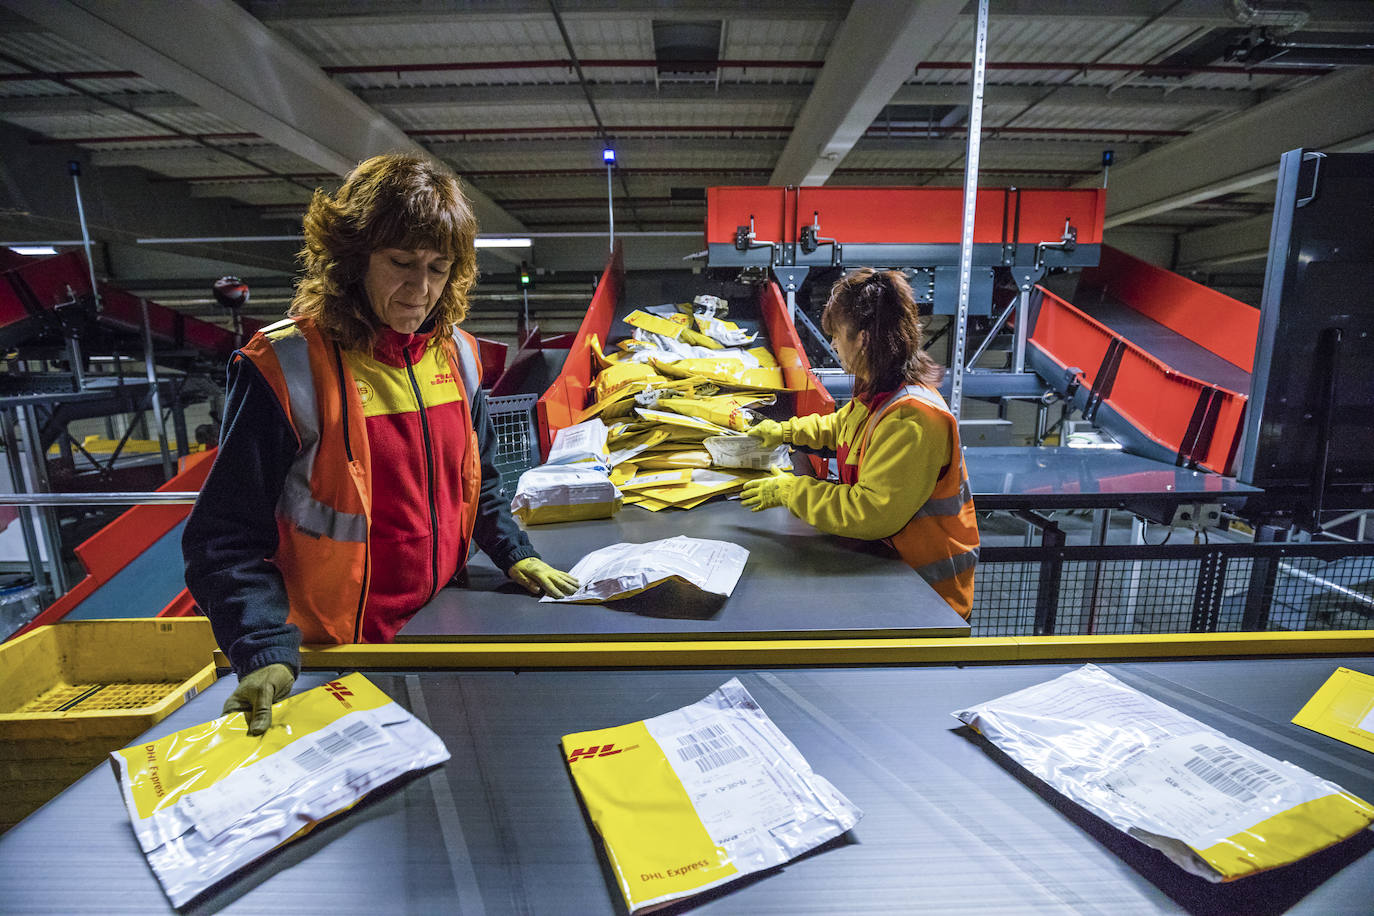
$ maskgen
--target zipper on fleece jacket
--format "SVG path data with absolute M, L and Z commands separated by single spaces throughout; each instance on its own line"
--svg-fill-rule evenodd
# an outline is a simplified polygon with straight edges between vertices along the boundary
M 426 483 L 427 503 L 429 510 L 431 526 L 431 582 L 430 599 L 436 594 L 439 586 L 438 579 L 438 528 L 435 486 L 435 463 L 431 435 L 427 418 L 427 413 L 420 386 L 413 370 L 414 366 L 408 348 L 402 348 L 408 377 L 418 404 L 426 462 L 427 479 Z
M 346 459 L 351 463 L 354 459 L 351 447 L 345 371 L 339 345 L 335 343 L 333 347 L 335 357 L 342 417 L 342 430 Z M 370 536 L 364 536 L 364 563 L 358 604 L 355 616 L 355 624 L 353 638 L 354 643 L 360 643 L 366 605 L 368 576 L 370 565 Z

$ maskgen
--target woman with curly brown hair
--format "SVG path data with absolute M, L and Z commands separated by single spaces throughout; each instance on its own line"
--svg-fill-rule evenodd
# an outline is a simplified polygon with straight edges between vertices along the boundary
M 396 154 L 370 158 L 352 171 L 336 194 L 316 191 L 305 218 L 304 272 L 287 319 L 263 329 L 231 358 L 224 428 L 217 457 L 182 536 L 188 588 L 206 615 L 241 681 L 224 710 L 249 712 L 249 734 L 260 734 L 269 726 L 271 704 L 287 695 L 298 671 L 300 643 L 386 642 L 462 568 L 473 539 L 507 574 L 535 594 L 570 595 L 577 582 L 543 562 L 510 514 L 494 464 L 496 439 L 482 390 L 476 340 L 459 328 L 476 275 L 476 220 L 456 176 L 434 161 Z
M 783 443 L 837 451 L 839 483 L 803 477 L 775 476 L 745 484 L 742 502 L 756 511 L 780 505 L 824 532 L 860 539 L 885 540 L 964 618 L 970 616 L 979 536 L 955 419 L 936 388 L 943 371 L 924 350 L 917 306 L 907 281 L 899 272 L 864 268 L 850 273 L 835 284 L 821 320 L 846 370 L 854 374 L 854 399 L 831 415 L 797 417 L 783 423 L 763 421 L 748 432 L 771 448 Z

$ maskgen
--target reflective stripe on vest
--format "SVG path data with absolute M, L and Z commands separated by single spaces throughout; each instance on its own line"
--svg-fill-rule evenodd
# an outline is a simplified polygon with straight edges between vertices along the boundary
M 476 339 L 462 332 L 457 325 L 453 325 L 453 340 L 457 355 L 457 359 L 465 396 L 470 406 L 474 401 L 475 397 L 474 393 L 480 389 L 481 377 L 480 350 L 474 354 L 473 348 L 478 346 Z M 467 340 L 471 340 L 471 346 L 467 345 Z
M 886 401 L 871 412 L 859 441 L 857 459 L 861 462 L 868 446 L 873 431 L 879 421 L 908 397 L 916 399 L 940 412 L 957 428 L 957 422 L 941 395 L 936 391 L 917 385 L 908 385 L 895 391 Z M 955 495 L 942 498 L 930 498 L 918 509 L 913 518 L 937 516 L 956 516 L 972 496 L 965 465 L 961 455 L 951 455 L 951 462 L 958 459 L 961 475 L 959 492 Z
M 365 515 L 343 512 L 315 499 L 310 487 L 321 434 L 318 407 L 309 357 L 309 346 L 301 330 L 292 321 L 289 327 L 274 326 L 263 330 L 282 369 L 289 394 L 291 415 L 302 450 L 289 469 L 277 507 L 279 514 L 307 533 L 336 541 L 362 543 L 367 538 L 367 523 Z
M 942 498 L 930 498 L 921 507 L 913 517 L 918 518 L 930 516 L 957 516 L 965 503 L 972 499 L 971 488 L 965 471 L 960 483 L 960 492 L 953 496 Z
M 943 415 L 955 430 L 950 463 L 937 480 L 933 493 L 898 532 L 887 539 L 909 565 L 943 597 L 961 615 L 967 617 L 971 609 L 972 593 L 972 573 L 979 560 L 978 535 L 972 512 L 972 495 L 957 433 L 957 422 L 937 391 L 913 385 L 899 390 L 874 410 L 865 425 L 857 458 L 862 462 L 873 431 L 879 421 L 908 398 L 918 401 Z M 958 483 L 954 493 L 937 497 L 934 492 L 948 492 L 954 485 L 952 475 L 957 465 Z M 973 546 L 961 549 L 961 545 L 971 541 Z M 947 551 L 945 556 L 930 556 Z
M 976 568 L 980 548 L 975 547 L 952 557 L 944 558 L 916 568 L 916 572 L 922 576 L 926 581 L 934 583 L 949 579 L 953 579 L 961 573 Z

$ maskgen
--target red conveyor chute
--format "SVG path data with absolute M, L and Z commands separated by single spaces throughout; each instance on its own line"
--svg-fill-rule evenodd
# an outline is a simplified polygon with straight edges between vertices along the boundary
M 1073 304 L 1042 288 L 1043 295 L 1029 340 L 1032 363 L 1038 372 L 1053 383 L 1061 383 L 1067 369 L 1076 367 L 1080 393 L 1097 423 L 1135 452 L 1232 476 L 1249 392 L 1249 377 L 1258 330 L 1258 311 L 1246 304 L 1104 245 L 1100 266 L 1082 272 Z
M 19 635 L 36 627 L 59 621 L 112 579 L 132 561 L 157 542 L 189 515 L 192 506 L 179 504 L 150 504 L 135 506 L 120 515 L 77 547 L 74 552 L 87 571 L 86 576 L 13 636 Z M 192 454 L 180 460 L 178 473 L 156 490 L 171 492 L 199 491 L 211 468 L 216 451 L 212 449 Z M 154 602 L 164 600 L 165 604 L 151 616 L 188 616 L 196 607 L 187 592 L 183 589 L 174 595 L 153 597 Z
M 707 244 L 734 244 L 737 227 L 751 222 L 757 239 L 781 243 L 798 242 L 800 228 L 818 220 L 823 236 L 834 238 L 845 244 L 959 244 L 962 236 L 963 192 L 960 188 L 896 187 L 822 187 L 735 186 L 707 188 Z M 1013 230 L 1021 243 L 1059 240 L 1068 221 L 1076 227 L 1078 245 L 1098 244 L 1102 239 L 1106 194 L 1100 189 L 1023 189 L 979 188 L 976 203 L 974 244 L 1007 243 Z
M 614 320 L 631 309 L 622 305 L 624 274 L 622 250 L 618 244 L 604 271 L 582 324 L 576 334 L 562 371 L 538 401 L 537 410 L 541 441 L 541 454 L 546 457 L 557 431 L 579 422 L 581 413 L 589 405 L 593 376 L 592 362 L 587 343 L 591 335 L 596 335 L 604 347 Z M 834 401 L 813 373 L 794 326 L 788 315 L 785 299 L 777 285 L 771 282 L 759 287 L 757 303 L 760 321 L 767 334 L 768 342 L 782 371 L 784 381 L 795 399 L 794 411 L 797 415 L 815 413 L 827 414 L 834 411 Z
M 54 256 L 30 261 L 0 274 L 0 335 L 9 329 L 12 336 L 22 337 L 57 325 L 55 307 L 91 297 L 90 275 L 83 255 L 76 250 Z M 191 349 L 211 358 L 226 360 L 237 345 L 235 332 L 148 301 L 148 322 L 155 345 Z M 140 298 L 108 284 L 99 283 L 101 310 L 92 316 L 96 325 L 119 333 L 141 336 L 144 323 Z M 244 333 L 248 336 L 264 324 L 254 319 L 244 319 Z

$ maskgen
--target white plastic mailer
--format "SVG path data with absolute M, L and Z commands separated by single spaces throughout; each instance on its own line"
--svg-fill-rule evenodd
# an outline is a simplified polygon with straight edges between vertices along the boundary
M 564 736 L 562 745 L 574 781 L 603 844 L 630 913 L 645 912 L 764 869 L 779 866 L 854 827 L 863 813 L 810 765 L 737 680 L 732 679 L 702 700 L 683 708 L 634 723 Z M 843 911 L 843 900 L 836 900 L 836 911 Z
M 1374 807 L 1338 786 L 1285 761 L 1268 756 L 1124 684 L 1099 667 L 1090 664 L 1051 680 L 953 714 L 1050 786 L 1133 837 L 1158 850 L 1187 871 L 1215 882 L 1233 880 L 1293 862 L 1364 830 L 1374 819 Z
M 621 508 L 622 494 L 602 469 L 590 466 L 545 464 L 525 471 L 520 476 L 511 505 L 512 512 L 527 525 L 610 517 Z
M 642 543 L 619 543 L 588 553 L 568 572 L 582 584 L 573 594 L 563 598 L 543 597 L 540 602 L 595 603 L 632 596 L 669 581 L 679 582 L 705 593 L 725 597 L 731 594 L 747 562 L 748 548 L 724 541 L 677 536 L 672 538 Z
M 139 845 L 172 904 L 178 907 L 237 870 L 358 803 L 367 794 L 409 772 L 447 761 L 450 754 L 434 732 L 356 672 L 274 704 L 272 726 L 262 737 L 247 736 L 245 715 L 240 711 L 110 755 L 112 766 Z

